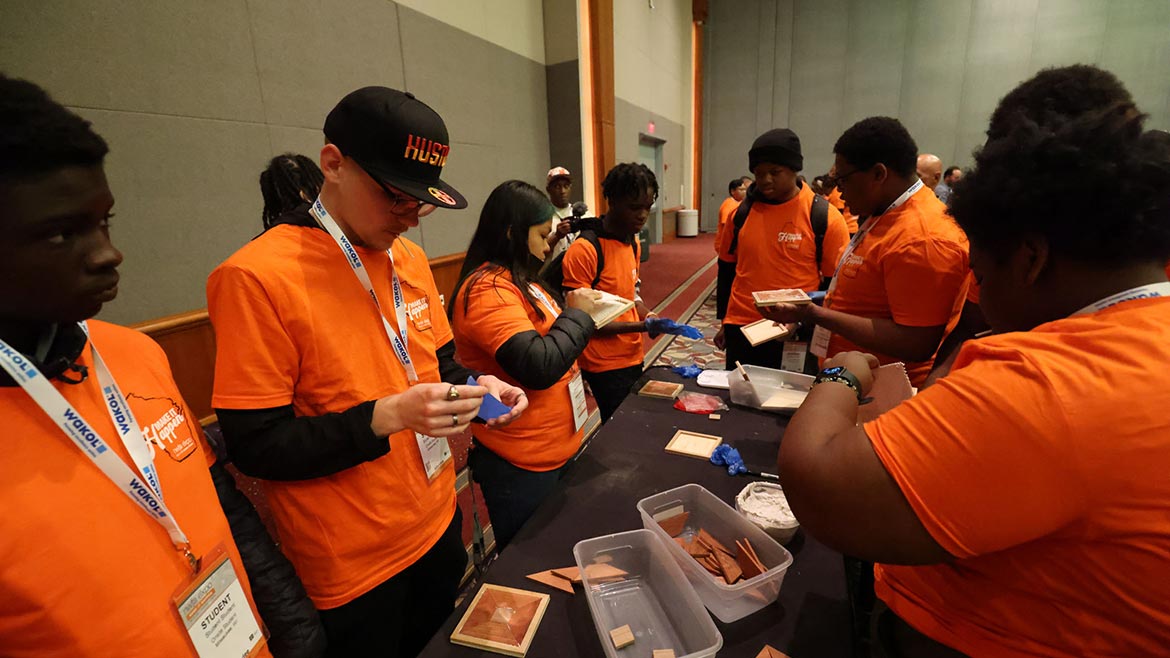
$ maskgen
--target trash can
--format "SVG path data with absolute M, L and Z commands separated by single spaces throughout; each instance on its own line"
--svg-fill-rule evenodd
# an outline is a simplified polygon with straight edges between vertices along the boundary
M 685 209 L 677 211 L 677 237 L 697 237 L 699 230 L 699 223 L 698 210 L 694 209 Z
M 648 225 L 640 231 L 639 237 L 641 252 L 640 262 L 644 262 L 648 260 L 650 256 L 650 231 Z

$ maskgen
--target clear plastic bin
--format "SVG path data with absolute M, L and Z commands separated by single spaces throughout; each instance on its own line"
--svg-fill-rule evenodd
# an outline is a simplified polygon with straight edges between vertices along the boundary
M 680 566 L 706 608 L 724 623 L 733 622 L 761 609 L 776 600 L 786 573 L 793 560 L 791 554 L 771 537 L 709 491 L 697 484 L 687 484 L 641 500 L 637 505 L 645 527 L 654 533 Z M 730 585 L 715 578 L 669 536 L 653 518 L 656 514 L 681 505 L 690 514 L 683 532 L 683 536 L 693 536 L 701 527 L 727 547 L 734 547 L 737 539 L 747 538 L 768 570 L 758 576 Z
M 678 565 L 658 539 L 648 530 L 635 530 L 580 541 L 574 548 L 575 563 L 581 571 L 585 594 L 605 655 L 610 658 L 651 658 L 654 649 L 672 649 L 678 658 L 705 658 L 715 656 L 724 642 L 714 623 Z M 586 573 L 587 566 L 598 563 L 608 564 L 628 572 L 621 581 L 593 583 Z M 620 650 L 615 648 L 609 631 L 628 624 L 635 637 L 635 643 Z
M 736 404 L 775 413 L 794 413 L 810 389 L 815 377 L 805 374 L 750 365 L 743 365 L 750 380 L 745 381 L 736 368 L 729 371 L 728 378 L 731 401 Z

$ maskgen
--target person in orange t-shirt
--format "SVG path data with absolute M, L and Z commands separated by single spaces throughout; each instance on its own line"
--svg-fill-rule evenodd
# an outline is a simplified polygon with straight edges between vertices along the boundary
M 502 428 L 473 425 L 474 443 L 469 459 L 473 477 L 480 484 L 493 527 L 497 548 L 502 550 L 560 480 L 565 467 L 580 447 L 588 414 L 583 384 L 576 362 L 594 332 L 591 297 L 599 293 L 586 290 L 571 290 L 561 305 L 560 291 L 548 287 L 537 277 L 542 263 L 552 250 L 546 239 L 556 211 L 538 188 L 515 180 L 500 184 L 486 200 L 468 250 L 451 307 L 453 332 L 461 362 L 524 388 L 530 403 L 523 417 Z
M 327 116 L 320 160 L 324 180 L 318 200 L 281 217 L 274 226 L 219 265 L 208 278 L 209 313 L 216 333 L 217 353 L 213 401 L 229 452 L 240 471 L 261 479 L 283 546 L 318 610 L 333 654 L 415 656 L 451 613 L 466 561 L 455 497 L 455 475 L 446 437 L 465 431 L 489 391 L 513 410 L 490 424 L 510 423 L 528 405 L 523 391 L 490 375 L 477 376 L 477 386 L 464 383 L 477 373 L 457 364 L 451 331 L 423 250 L 400 235 L 416 225 L 422 203 L 462 209 L 467 202 L 439 177 L 450 151 L 446 126 L 437 113 L 410 94 L 382 87 L 365 87 L 345 96 Z
M 588 240 L 579 239 L 573 242 L 562 261 L 563 285 L 566 291 L 595 288 L 634 302 L 634 307 L 597 330 L 579 359 L 583 375 L 598 405 L 602 423 L 606 423 L 642 374 L 643 349 L 640 333 L 649 332 L 652 339 L 659 333 L 681 334 L 684 329 L 696 330 L 664 318 L 659 318 L 644 305 L 639 295 L 641 246 L 637 237 L 659 192 L 655 175 L 643 164 L 622 162 L 609 171 L 601 184 L 609 211 L 602 217 L 598 241 L 603 251 L 604 264 L 600 271 L 597 251 Z
M 0 636 L 0 653 L 9 658 L 198 657 L 193 637 L 206 645 L 210 634 L 200 629 L 212 609 L 236 617 L 240 631 L 219 641 L 242 657 L 271 656 L 262 636 L 245 567 L 209 471 L 215 461 L 195 417 L 180 395 L 161 347 L 140 332 L 90 319 L 117 296 L 121 255 L 109 239 L 109 222 L 114 201 L 102 167 L 108 146 L 85 121 L 57 103 L 35 84 L 0 76 L 0 199 L 5 209 L 0 221 L 5 238 L 0 241 L 0 413 L 3 420 L 4 458 L 0 460 Z M 235 576 L 191 613 L 197 622 L 189 636 L 172 598 L 180 589 L 203 581 L 212 570 Z M 142 461 L 132 458 L 132 449 L 146 453 Z M 220 550 L 228 562 L 215 568 Z M 208 620 L 213 633 L 225 628 Z
M 753 347 L 742 332 L 742 327 L 764 318 L 754 303 L 753 292 L 780 289 L 799 289 L 809 292 L 819 290 L 823 280 L 832 276 L 839 254 L 849 240 L 842 216 L 835 208 L 827 207 L 827 223 L 819 263 L 811 215 L 815 195 L 809 186 L 800 182 L 796 176 L 803 164 L 800 142 L 795 133 L 787 129 L 773 129 L 757 138 L 749 152 L 749 163 L 756 182 L 748 192 L 752 206 L 737 236 L 732 223 L 722 235 L 720 250 L 736 253 L 736 273 L 726 314 L 715 340 L 716 346 L 725 350 L 727 367 L 734 368 L 737 362 L 780 368 L 785 344 L 774 340 Z
M 1170 434 L 1170 286 L 1164 268 L 1170 249 L 1170 158 L 1145 148 L 1139 138 L 1144 117 L 1116 76 L 1092 66 L 1045 70 L 1008 94 L 999 105 L 975 165 L 951 198 L 951 211 L 971 239 L 971 259 L 981 287 L 981 304 L 996 334 L 964 345 L 951 372 L 917 395 L 858 428 L 859 397 L 870 393 L 876 359 L 853 351 L 833 356 L 784 433 L 778 471 L 788 500 L 805 530 L 839 551 L 876 561 L 875 642 L 886 656 L 1166 656 L 1170 643 Z
M 736 258 L 734 254 L 721 252 L 722 236 L 740 203 L 745 197 L 748 189 L 752 182 L 751 178 L 746 176 L 734 179 L 729 183 L 729 197 L 723 201 L 718 210 L 718 222 L 714 244 L 717 257 L 716 318 L 721 320 L 725 315 L 732 284 L 734 279 Z
M 809 349 L 820 358 L 860 348 L 875 354 L 882 363 L 905 362 L 913 384 L 920 385 L 929 373 L 934 357 L 944 337 L 957 324 L 965 297 L 969 267 L 967 239 L 946 212 L 946 208 L 916 176 L 917 145 L 899 121 L 886 117 L 872 117 L 856 123 L 841 136 L 835 144 L 837 184 L 850 207 L 868 217 L 842 257 L 823 305 L 782 305 L 765 310 L 765 316 L 776 321 L 817 325 Z

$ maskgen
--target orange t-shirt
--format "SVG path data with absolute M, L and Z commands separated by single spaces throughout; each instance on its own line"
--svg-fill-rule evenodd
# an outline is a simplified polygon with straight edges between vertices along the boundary
M 834 188 L 832 192 L 828 195 L 827 199 L 831 205 L 840 211 L 846 224 L 849 235 L 855 234 L 859 228 L 857 217 L 853 215 L 845 203 L 841 195 L 839 188 Z
M 186 559 L 176 550 L 164 528 L 129 499 L 60 429 L 19 386 L 0 387 L 0 414 L 4 419 L 4 457 L 0 462 L 0 593 L 0 654 L 10 658 L 31 658 L 120 655 L 128 657 L 197 656 L 173 606 L 172 596 L 192 575 Z M 139 332 L 98 321 L 88 322 L 91 335 L 151 446 L 164 500 L 199 557 L 223 544 L 251 602 L 250 586 L 207 468 L 215 461 L 197 420 L 180 396 L 161 347 Z M 89 368 L 90 377 L 76 386 L 54 381 L 54 386 L 131 469 L 135 468 L 109 417 L 88 346 L 78 361 Z
M 1161 365 L 1170 361 L 1170 299 L 1142 299 L 1044 324 L 1029 332 L 1001 334 L 965 344 L 950 375 L 864 427 L 876 453 L 932 537 L 958 560 L 922 567 L 878 565 L 877 593 L 897 614 L 924 634 L 972 656 L 1163 656 L 1170 645 L 1170 580 L 1167 576 L 1170 551 L 1170 425 L 1165 411 L 1170 405 L 1170 372 Z
M 958 321 L 966 295 L 966 284 L 969 274 L 967 237 L 946 213 L 946 207 L 925 185 L 901 206 L 867 221 L 877 223 L 842 263 L 825 305 L 833 310 L 864 317 L 890 319 L 901 325 L 919 327 L 946 325 L 948 333 Z M 918 387 L 929 373 L 934 356 L 930 360 L 906 364 L 911 382 Z M 834 333 L 829 344 L 828 355 L 854 350 L 871 352 Z M 875 353 L 883 365 L 900 360 L 888 355 Z
M 502 345 L 521 332 L 534 331 L 546 336 L 561 310 L 546 291 L 542 291 L 556 312 L 555 316 L 537 300 L 544 317 L 540 317 L 512 280 L 509 272 L 497 267 L 469 286 L 465 285 L 455 297 L 453 309 L 453 326 L 459 360 L 467 367 L 496 376 L 514 385 L 520 385 L 496 363 L 495 354 Z M 580 446 L 584 430 L 575 430 L 569 383 L 579 370 L 575 365 L 550 387 L 541 391 L 524 387 L 530 405 L 522 416 L 503 428 L 490 428 L 485 425 L 472 425 L 472 432 L 479 442 L 514 465 L 532 471 L 549 471 L 564 465 L 576 452 Z
M 722 236 L 725 231 L 730 230 L 730 222 L 736 210 L 739 206 L 740 202 L 729 196 L 722 203 L 718 211 L 718 224 L 714 244 L 714 248 L 720 260 L 727 262 L 736 262 L 736 256 L 719 250 L 722 243 Z
M 613 239 L 601 237 L 599 241 L 604 253 L 604 270 L 596 288 L 630 300 L 636 300 L 640 271 L 640 243 L 635 235 L 636 254 L 629 244 Z M 590 372 L 601 372 L 643 364 L 642 337 L 641 333 L 625 333 L 608 336 L 593 336 L 578 361 L 581 368 Z M 588 240 L 578 239 L 573 242 L 562 261 L 563 273 L 563 284 L 566 289 L 592 288 L 592 283 L 597 273 L 597 253 Z M 614 322 L 636 322 L 640 319 L 635 307 L 616 318 Z
M 404 391 L 410 386 L 404 369 L 394 354 L 375 307 L 331 236 L 322 229 L 279 225 L 249 243 L 213 271 L 208 281 L 209 312 L 216 332 L 217 350 L 213 406 L 228 409 L 260 409 L 292 405 L 297 416 L 316 416 L 343 411 L 361 403 Z M 428 483 L 414 431 L 405 430 L 389 436 L 389 454 L 329 476 L 304 481 L 262 481 L 285 551 L 318 609 L 332 609 L 355 599 L 411 565 L 437 542 L 455 511 L 454 469 L 449 463 Z M 408 311 L 408 348 L 421 382 L 440 382 L 436 349 L 453 338 L 423 250 L 401 237 L 391 248 Z M 391 263 L 384 251 L 356 248 L 392 326 L 396 326 L 391 289 Z
M 849 241 L 843 218 L 835 208 L 828 208 L 828 223 L 823 242 L 822 263 L 815 264 L 815 238 L 810 219 L 810 212 L 814 194 L 807 185 L 803 185 L 795 197 L 781 204 L 754 203 L 740 232 L 737 248 L 737 269 L 724 322 L 733 325 L 745 325 L 763 318 L 753 303 L 752 291 L 798 288 L 807 291 L 818 290 L 822 277 L 832 276 L 840 253 Z M 730 229 L 723 234 L 723 251 L 730 247 L 732 233 Z

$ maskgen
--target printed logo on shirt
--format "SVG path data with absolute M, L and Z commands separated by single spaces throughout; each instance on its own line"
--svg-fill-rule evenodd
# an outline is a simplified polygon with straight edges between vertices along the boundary
M 137 418 L 141 419 L 142 425 L 141 430 L 145 439 L 153 446 L 161 449 L 174 460 L 180 462 L 188 458 L 196 449 L 195 429 L 191 426 L 177 401 L 166 397 L 145 397 L 130 393 L 127 398 L 140 401 L 134 405 Z
M 407 304 L 407 313 L 409 318 L 414 324 L 417 330 L 424 331 L 431 328 L 432 324 L 429 315 L 429 299 L 426 295 Z
M 845 259 L 841 266 L 841 273 L 843 276 L 852 277 L 856 276 L 859 270 L 864 263 L 864 259 L 862 256 L 855 253 L 850 253 Z
M 785 225 L 783 230 L 778 233 L 778 242 L 786 248 L 797 249 L 800 247 L 804 237 L 803 233 L 796 229 L 794 224 L 790 223 Z

